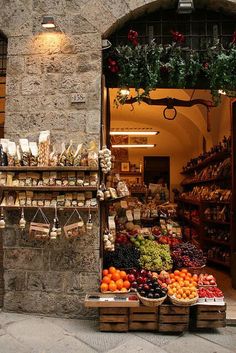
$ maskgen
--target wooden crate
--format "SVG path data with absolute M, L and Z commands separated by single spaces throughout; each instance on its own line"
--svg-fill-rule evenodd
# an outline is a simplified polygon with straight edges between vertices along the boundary
M 226 325 L 226 305 L 198 305 L 191 308 L 191 322 L 190 329 L 196 330 L 197 329 L 204 329 L 225 327 Z
M 128 331 L 128 317 L 129 313 L 128 308 L 113 307 L 109 307 L 105 308 L 105 307 L 99 309 L 99 327 L 100 331 L 124 332 Z
M 189 307 L 173 306 L 175 305 L 169 304 L 164 304 L 159 307 L 159 311 L 158 330 L 160 332 L 167 332 L 171 333 L 178 332 L 182 332 L 188 330 L 189 324 L 189 315 L 190 311 Z
M 134 308 L 130 308 L 129 311 L 129 330 L 132 331 L 157 331 L 157 327 L 158 309 L 155 307 L 150 307 L 142 305 L 140 307 Z

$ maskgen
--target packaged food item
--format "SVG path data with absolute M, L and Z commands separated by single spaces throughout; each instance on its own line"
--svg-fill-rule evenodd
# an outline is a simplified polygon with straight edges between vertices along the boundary
M 26 176 L 25 185 L 28 186 L 32 186 L 32 174 L 31 173 L 27 173 Z
M 91 168 L 97 169 L 98 167 L 98 148 L 95 141 L 91 141 L 89 144 L 88 153 L 88 166 Z
M 68 186 L 69 182 L 68 181 L 68 173 L 64 172 L 62 174 L 61 172 L 61 177 L 62 185 L 64 186 Z
M 26 180 L 27 174 L 25 173 L 19 173 L 18 176 L 19 182 L 19 186 L 25 186 L 26 184 Z
M 45 194 L 43 193 L 38 193 L 37 203 L 39 207 L 43 207 L 45 202 Z
M 57 198 L 57 206 L 60 207 L 60 206 L 63 207 L 65 202 L 65 195 L 58 195 Z
M 30 166 L 37 166 L 38 164 L 38 146 L 36 142 L 29 142 L 30 154 Z
M 81 156 L 82 144 L 78 144 L 76 151 L 74 154 L 74 166 L 80 166 L 81 160 Z
M 96 187 L 98 183 L 98 175 L 95 171 L 94 173 L 90 173 L 89 180 L 90 187 L 91 186 Z
M 78 193 L 77 196 L 77 201 L 78 207 L 83 207 L 85 203 L 85 194 L 83 193 Z
M 76 173 L 74 172 L 69 172 L 68 175 L 68 182 L 69 186 L 75 186 L 76 184 Z
M 20 146 L 18 145 L 17 144 L 16 149 L 15 162 L 15 166 L 19 166 L 17 167 L 21 166 L 21 159 Z
M 83 234 L 85 230 L 85 228 L 83 220 L 77 209 L 75 209 L 72 213 L 63 227 L 65 235 L 68 238 L 75 238 Z M 70 223 L 74 217 L 75 220 L 74 223 Z
M 45 240 L 49 238 L 50 232 L 50 225 L 48 220 L 46 216 L 43 212 L 41 208 L 38 208 L 31 222 L 30 221 L 29 234 L 31 239 L 36 239 Z M 41 223 L 35 222 L 38 216 L 41 216 L 42 220 L 43 218 L 43 223 Z
M 22 152 L 21 157 L 21 162 L 23 166 L 29 166 L 30 164 L 30 152 L 28 139 L 21 139 L 19 140 L 20 144 L 21 152 Z
M 7 145 L 7 153 L 8 165 L 11 166 L 15 166 L 16 149 L 16 143 L 14 142 L 9 141 Z
M 34 193 L 30 191 L 26 191 L 26 206 L 31 206 L 32 204 L 33 194 Z
M 85 174 L 84 172 L 77 172 L 77 186 L 83 186 L 84 182 Z
M 49 165 L 50 149 L 50 131 L 46 130 L 48 131 L 41 131 L 39 137 L 39 151 L 38 162 L 39 166 L 47 166 Z
M 72 193 L 66 193 L 65 196 L 65 207 L 71 207 L 72 205 L 73 196 Z
M 80 165 L 83 166 L 88 166 L 88 152 L 86 148 L 83 148 L 81 152 L 81 158 Z
M 50 174 L 49 172 L 43 172 L 42 175 L 43 185 L 45 186 L 49 186 Z
M 5 186 L 6 185 L 7 177 L 7 173 L 3 172 L 0 172 L 0 186 Z
M 53 166 L 54 167 L 58 165 L 59 163 L 59 153 L 57 152 L 56 145 L 53 145 L 53 150 L 50 154 L 49 161 L 50 166 Z
M 22 206 L 26 206 L 26 193 L 24 192 L 19 192 L 19 205 Z
M 74 156 L 73 143 L 71 140 L 70 143 L 66 151 L 66 166 L 73 166 L 74 162 Z
M 119 197 L 128 196 L 129 196 L 129 191 L 127 186 L 125 182 L 123 181 L 119 181 L 117 185 L 117 193 Z
M 56 172 L 50 172 L 49 177 L 49 185 L 51 186 L 55 186 L 56 182 L 57 174 Z
M 7 173 L 7 181 L 6 182 L 7 186 L 12 186 L 13 182 L 13 179 L 14 173 Z
M 45 194 L 45 199 L 44 206 L 46 207 L 50 207 L 52 198 L 52 195 L 50 193 L 48 194 L 49 193 Z
M 64 141 L 61 145 L 61 152 L 59 158 L 59 165 L 61 166 L 65 166 L 66 164 L 66 149 Z
M 7 139 L 0 139 L 0 165 L 3 166 L 7 166 L 8 164 L 7 150 L 7 146 L 9 142 L 9 140 Z
M 84 180 L 83 186 L 84 185 L 85 186 L 89 186 L 90 184 L 90 179 L 89 175 L 85 175 Z

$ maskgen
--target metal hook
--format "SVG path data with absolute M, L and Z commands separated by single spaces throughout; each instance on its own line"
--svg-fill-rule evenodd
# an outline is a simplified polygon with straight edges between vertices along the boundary
M 164 110 L 163 113 L 164 118 L 168 120 L 174 120 L 176 118 L 177 112 L 176 108 L 174 106 L 170 107 L 167 106 Z M 174 113 L 173 117 L 169 118 L 168 116 L 167 118 L 166 111 L 169 110 L 173 110 L 174 112 Z

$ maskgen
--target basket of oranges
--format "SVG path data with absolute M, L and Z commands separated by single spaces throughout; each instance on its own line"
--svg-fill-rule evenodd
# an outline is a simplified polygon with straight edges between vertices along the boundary
M 103 276 L 101 282 L 100 287 L 100 291 L 103 293 L 125 293 L 130 292 L 130 289 L 131 285 L 128 279 L 127 273 L 123 270 L 116 269 L 116 268 L 112 266 L 108 268 L 110 269 L 104 269 L 102 273 Z
M 171 283 L 168 286 L 168 295 L 170 300 L 174 305 L 183 306 L 188 306 L 196 303 L 198 299 L 197 286 L 198 276 L 196 275 L 192 275 L 187 269 L 183 269 L 181 270 L 177 270 L 173 272 L 175 273 L 170 274 Z

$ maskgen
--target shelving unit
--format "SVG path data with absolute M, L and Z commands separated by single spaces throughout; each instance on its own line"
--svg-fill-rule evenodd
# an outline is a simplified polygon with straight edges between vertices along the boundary
M 229 208 L 231 207 L 231 201 L 227 200 L 207 200 L 184 198 L 179 197 L 175 200 L 178 204 L 179 208 L 179 216 L 183 222 L 183 224 L 188 226 L 190 229 L 190 241 L 197 245 L 197 241 L 202 249 L 206 251 L 217 248 L 221 248 L 221 251 L 226 252 L 226 254 L 231 252 L 231 240 L 225 241 L 218 238 L 218 232 L 215 233 L 215 240 L 212 236 L 212 231 L 214 237 L 214 230 L 216 226 L 218 229 L 223 230 L 229 234 L 231 223 L 226 217 L 225 221 L 214 219 L 207 219 L 204 212 L 209 208 L 224 207 L 228 208 L 229 219 L 231 213 Z M 208 185 L 215 184 L 225 189 L 227 184 L 230 189 L 231 187 L 231 176 L 225 176 L 223 177 L 210 178 L 202 180 L 196 180 L 193 176 L 192 180 L 182 182 L 181 184 L 185 191 L 191 191 L 194 186 Z M 223 161 L 231 155 L 229 152 L 219 152 L 208 158 L 194 167 L 188 169 L 181 173 L 186 176 L 190 176 L 206 167 L 218 162 Z M 183 214 L 185 210 L 198 210 L 200 223 L 198 224 Z M 210 256 L 208 258 L 209 263 L 218 265 L 222 265 L 226 268 L 230 267 L 229 262 Z M 198 232 L 198 238 L 193 237 L 192 234 Z M 209 230 L 210 237 L 208 234 Z
M 98 185 L 94 186 L 88 185 L 83 186 L 75 185 L 41 185 L 37 186 L 27 185 L 20 186 L 10 185 L 0 185 L 0 191 L 1 203 L 5 193 L 15 193 L 31 191 L 39 194 L 42 193 L 60 193 L 60 195 L 71 193 L 74 195 L 77 193 L 86 192 L 92 192 L 94 199 L 96 196 L 95 194 L 98 188 Z M 98 168 L 93 168 L 86 166 L 80 166 L 76 167 L 70 166 L 43 167 L 37 166 L 22 166 L 18 167 L 14 166 L 0 166 L 0 172 L 9 173 L 14 173 L 17 178 L 20 173 L 26 173 L 36 172 L 41 175 L 41 180 L 44 173 L 56 172 L 62 174 L 60 173 L 80 172 L 84 172 L 88 176 L 92 172 L 98 172 Z M 15 205 L 8 204 L 0 206 L 7 210 L 15 210 L 23 208 L 26 209 L 34 209 L 38 207 L 46 210 L 55 209 L 54 205 L 47 206 L 23 205 Z M 89 211 L 95 212 L 98 210 L 98 206 L 93 207 L 81 206 L 60 206 L 60 202 L 57 206 L 59 210 L 72 210 L 76 208 L 81 211 Z

